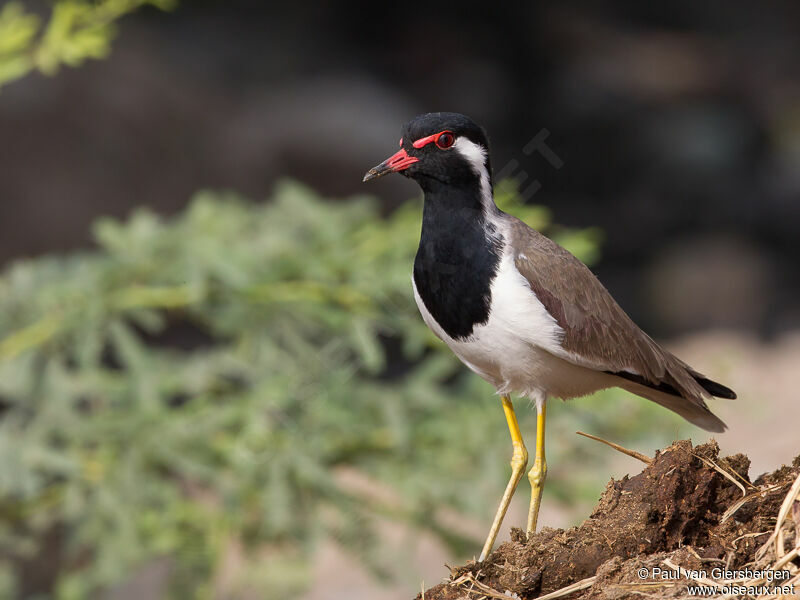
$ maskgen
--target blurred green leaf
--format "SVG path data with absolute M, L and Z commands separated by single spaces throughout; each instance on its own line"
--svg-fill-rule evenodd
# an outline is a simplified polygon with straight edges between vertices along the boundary
M 110 53 L 111 43 L 116 33 L 115 21 L 145 5 L 152 5 L 164 10 L 171 10 L 177 3 L 171 0 L 58 0 L 52 4 L 52 11 L 44 26 L 36 15 L 26 13 L 23 2 L 13 1 L 6 4 L 0 11 L 0 87 L 27 74 L 35 68 L 45 75 L 54 75 L 63 64 L 74 68 L 89 59 L 102 59 Z

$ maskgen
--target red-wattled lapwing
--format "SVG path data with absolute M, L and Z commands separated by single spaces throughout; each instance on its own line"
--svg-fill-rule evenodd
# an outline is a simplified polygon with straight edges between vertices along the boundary
M 703 397 L 736 398 L 734 391 L 701 375 L 662 347 L 636 326 L 587 267 L 567 251 L 511 215 L 501 212 L 494 203 L 488 141 L 484 130 L 465 116 L 455 113 L 431 113 L 416 117 L 404 126 L 399 151 L 366 173 L 364 182 L 397 171 L 415 180 L 425 193 L 421 237 L 412 276 L 415 299 L 426 325 L 471 369 L 496 387 L 500 396 L 513 443 L 512 473 L 479 559 L 483 561 L 490 552 L 512 496 L 529 460 L 510 398 L 511 392 L 530 397 L 538 409 L 535 460 L 528 476 L 533 487 L 526 532 L 535 532 L 546 467 L 544 450 L 545 410 L 548 397 L 568 399 L 616 386 L 660 404 L 707 431 L 722 432 L 727 426 L 708 409 Z

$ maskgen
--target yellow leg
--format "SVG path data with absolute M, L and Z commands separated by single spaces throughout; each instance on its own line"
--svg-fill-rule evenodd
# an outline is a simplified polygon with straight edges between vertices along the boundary
M 511 462 L 512 474 L 498 508 L 492 525 L 480 556 L 479 561 L 484 561 L 491 551 L 513 495 L 527 465 L 528 459 L 528 454 L 522 438 L 512 403 L 508 396 L 502 396 L 501 400 L 511 436 L 513 447 Z
M 534 464 L 528 475 L 532 490 L 527 526 L 527 534 L 531 536 L 536 530 L 539 510 L 542 493 L 547 472 L 547 467 L 545 457 L 545 432 L 546 410 L 545 401 L 537 402 L 537 426 L 536 443 Z

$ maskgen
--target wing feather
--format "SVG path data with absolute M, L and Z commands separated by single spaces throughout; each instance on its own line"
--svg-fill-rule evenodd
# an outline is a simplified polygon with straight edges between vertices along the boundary
M 707 408 L 702 397 L 709 394 L 694 378 L 702 376 L 659 345 L 640 329 L 617 303 L 603 285 L 584 264 L 560 246 L 513 217 L 509 216 L 512 247 L 516 250 L 515 265 L 528 282 L 532 290 L 564 331 L 562 358 L 579 365 L 612 374 L 625 373 L 640 377 L 647 385 L 673 387 L 683 398 L 700 407 Z

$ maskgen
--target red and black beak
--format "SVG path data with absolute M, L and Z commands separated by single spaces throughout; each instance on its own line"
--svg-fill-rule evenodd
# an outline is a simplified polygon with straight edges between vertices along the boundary
M 363 178 L 363 183 L 383 176 L 389 173 L 403 171 L 413 164 L 419 161 L 419 158 L 408 155 L 405 149 L 402 149 L 378 165 L 369 170 Z

